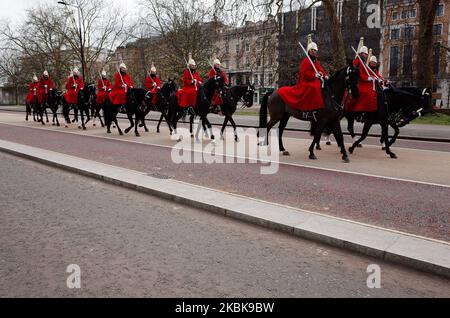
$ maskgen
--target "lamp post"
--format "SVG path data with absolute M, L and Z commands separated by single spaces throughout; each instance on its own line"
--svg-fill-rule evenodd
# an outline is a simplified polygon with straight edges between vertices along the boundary
M 80 6 L 68 3 L 64 1 L 58 1 L 58 3 L 67 7 L 73 7 L 77 9 L 78 17 L 78 25 L 80 48 L 81 64 L 82 70 L 82 74 L 84 81 L 88 81 L 87 80 L 85 76 L 86 74 L 85 70 L 86 70 L 84 50 L 84 44 L 82 34 L 81 10 Z

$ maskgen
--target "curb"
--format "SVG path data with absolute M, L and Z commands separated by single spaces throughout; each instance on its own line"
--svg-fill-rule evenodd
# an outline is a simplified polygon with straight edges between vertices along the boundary
M 113 166 L 72 156 L 6 141 L 0 140 L 0 151 L 28 159 L 51 166 L 159 197 L 264 227 L 355 252 L 426 272 L 450 278 L 450 243 L 422 237 L 347 220 L 250 198 L 244 197 L 169 179 L 159 179 L 137 171 Z

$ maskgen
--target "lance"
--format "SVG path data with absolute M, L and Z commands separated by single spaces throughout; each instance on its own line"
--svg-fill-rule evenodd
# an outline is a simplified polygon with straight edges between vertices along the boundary
M 301 43 L 302 42 L 298 42 L 298 43 L 304 52 L 309 61 L 313 68 L 316 74 L 318 74 L 319 73 L 316 68 L 312 60 L 304 47 Z M 323 77 L 321 77 L 322 87 L 323 89 L 324 85 L 324 82 Z
M 195 81 L 195 80 L 191 71 L 189 67 L 189 63 L 187 62 L 185 58 L 184 59 L 186 64 L 189 72 L 191 76 L 192 81 L 196 82 Z M 195 89 L 197 92 L 197 84 L 196 86 L 194 82 Z

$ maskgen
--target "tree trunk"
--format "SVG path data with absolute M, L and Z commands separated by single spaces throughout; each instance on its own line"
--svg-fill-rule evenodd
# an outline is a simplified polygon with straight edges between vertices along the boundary
M 342 33 L 341 24 L 337 16 L 335 4 L 333 0 L 324 0 L 323 3 L 326 11 L 330 19 L 330 26 L 331 40 L 333 55 L 333 72 L 345 66 L 346 64 L 346 57 L 343 37 Z
M 433 49 L 434 45 L 433 40 L 433 29 L 436 12 L 436 8 L 441 0 L 424 0 L 419 2 L 419 34 L 418 49 L 416 69 L 417 71 L 417 86 L 423 88 L 433 88 Z

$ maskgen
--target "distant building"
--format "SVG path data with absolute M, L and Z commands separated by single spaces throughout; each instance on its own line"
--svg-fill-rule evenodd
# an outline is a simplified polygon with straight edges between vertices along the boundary
M 386 0 L 384 10 L 384 25 L 382 37 L 383 55 L 383 68 L 385 76 L 399 85 L 411 85 L 415 84 L 416 74 L 415 67 L 417 55 L 421 53 L 417 51 L 418 43 L 419 10 L 417 1 L 405 0 Z M 450 91 L 449 49 L 450 27 L 449 29 L 450 16 L 450 3 L 442 0 L 437 9 L 435 22 L 433 31 L 434 35 L 433 42 L 429 44 L 434 47 L 434 55 L 433 60 L 429 62 L 433 64 L 434 77 L 433 89 L 436 107 L 450 108 Z
M 274 90 L 277 86 L 278 77 L 277 72 L 278 67 L 277 63 L 277 24 L 274 18 L 272 17 L 265 21 L 253 22 L 247 21 L 244 26 L 238 28 L 225 26 L 218 30 L 216 40 L 213 44 L 216 50 L 215 54 L 220 60 L 230 79 L 230 84 L 235 85 L 249 83 L 254 84 L 257 90 L 255 94 L 255 102 L 259 103 L 262 96 L 265 92 Z

